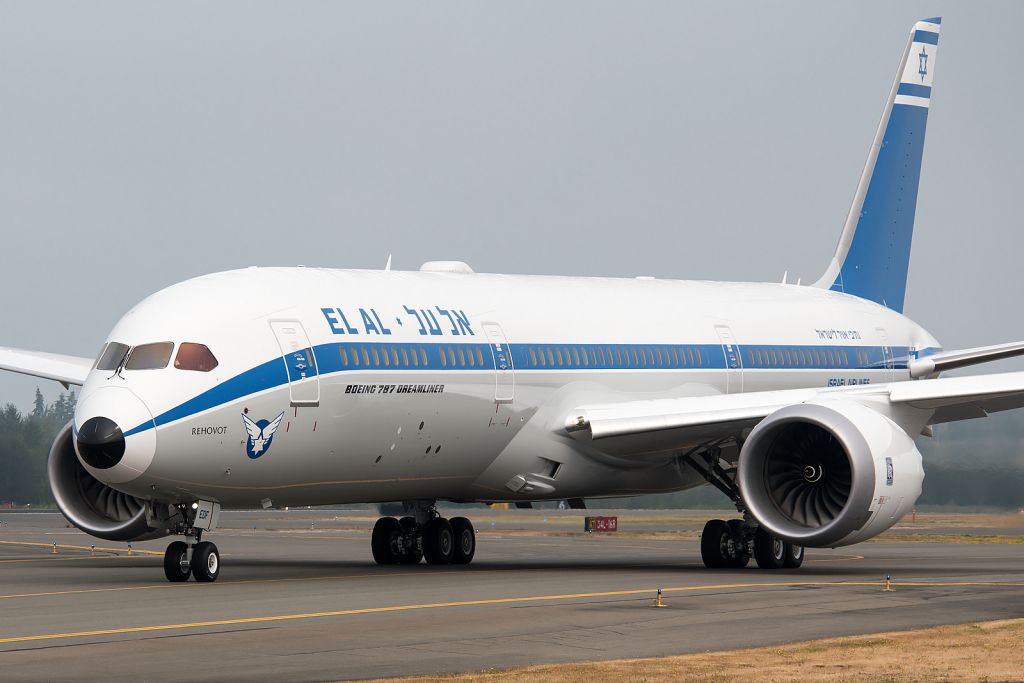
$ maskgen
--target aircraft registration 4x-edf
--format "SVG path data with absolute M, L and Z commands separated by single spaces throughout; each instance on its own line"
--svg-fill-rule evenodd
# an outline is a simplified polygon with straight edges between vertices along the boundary
M 476 274 L 462 262 L 432 262 L 413 272 L 254 267 L 200 277 L 167 288 L 140 302 L 115 325 L 97 360 L 0 348 L 0 368 L 82 386 L 73 422 L 60 431 L 49 456 L 49 477 L 55 499 L 70 523 L 94 536 L 119 542 L 182 535 L 167 548 L 164 567 L 170 581 L 214 581 L 221 567 L 217 548 L 200 536 L 215 527 L 221 508 L 402 501 L 408 514 L 376 521 L 371 552 L 378 563 L 469 563 L 476 552 L 473 526 L 467 518 L 444 519 L 435 509 L 436 501 L 540 501 L 677 491 L 711 483 L 733 500 L 743 519 L 708 521 L 700 544 L 707 566 L 744 566 L 752 555 L 761 568 L 798 567 L 805 547 L 837 547 L 863 541 L 889 528 L 915 504 L 925 475 L 914 439 L 936 424 L 1024 406 L 1024 372 L 938 379 L 940 371 L 1024 353 L 1024 343 L 943 352 L 932 335 L 902 314 L 920 170 L 941 20 L 934 17 L 916 23 L 904 52 L 835 254 L 820 280 L 808 285 Z

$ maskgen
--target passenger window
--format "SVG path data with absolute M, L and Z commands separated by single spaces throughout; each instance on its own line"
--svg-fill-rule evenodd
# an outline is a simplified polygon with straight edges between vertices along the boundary
M 573 359 L 575 366 L 579 366 L 581 363 L 578 350 L 576 347 L 572 347 L 572 353 Z
M 388 349 L 386 348 L 381 348 L 382 361 L 384 366 L 389 366 L 390 364 Z
M 420 348 L 421 363 L 424 367 L 428 366 L 428 359 L 426 350 L 424 348 Z
M 701 353 L 699 348 L 695 349 L 695 353 L 697 365 L 702 365 L 703 363 Z
M 167 367 L 174 345 L 171 341 L 140 345 L 133 347 L 124 366 L 126 370 L 138 370 L 161 369 Z
M 483 355 L 480 347 L 476 347 L 475 352 L 477 360 L 477 364 L 480 366 L 484 365 Z
M 360 363 L 358 349 L 352 348 L 352 360 L 353 366 L 359 367 Z
M 532 366 L 536 367 L 538 364 L 537 356 L 534 348 L 532 346 L 529 350 L 530 361 Z
M 96 363 L 96 369 L 103 371 L 111 371 L 116 370 L 129 350 L 129 346 L 125 344 L 115 342 L 111 342 L 106 345 L 102 351 Z
M 409 367 L 409 360 L 407 351 L 405 347 L 402 347 L 401 352 L 402 365 L 405 367 Z
M 218 362 L 207 346 L 199 343 L 184 342 L 180 344 L 174 362 L 174 367 L 178 369 L 203 372 L 208 372 L 217 367 Z
M 344 347 L 340 347 L 339 350 L 342 366 L 348 367 L 349 363 L 348 356 L 346 349 Z
M 457 350 L 458 361 L 459 365 L 465 367 L 466 363 L 464 352 L 460 345 Z
M 376 368 L 380 366 L 380 359 L 378 349 L 375 347 L 371 348 L 373 360 L 373 364 Z
M 467 362 L 470 367 L 475 366 L 475 359 L 472 348 L 468 348 L 466 351 Z
M 555 365 L 554 356 L 551 348 L 545 349 L 547 361 L 548 361 L 548 365 L 553 367 Z M 542 364 L 543 366 L 543 361 Z
M 584 366 L 589 366 L 590 364 L 586 348 L 582 348 L 580 354 L 582 358 L 582 362 Z M 592 349 L 591 352 L 592 354 Z
M 438 347 L 439 355 L 442 367 L 447 367 L 447 359 L 444 348 Z
M 654 353 L 653 351 L 649 346 L 646 351 L 646 354 L 650 365 L 654 366 Z
M 397 349 L 392 345 L 391 352 L 391 356 L 393 365 L 398 366 L 399 364 L 399 357 Z
M 452 347 L 448 347 L 448 354 L 450 363 L 452 367 L 455 367 L 456 361 L 454 350 Z
M 589 350 L 591 365 L 597 366 L 598 362 L 597 355 L 593 346 L 590 346 Z
M 411 363 L 413 367 L 418 367 L 419 363 L 417 349 L 413 348 L 410 353 L 410 357 Z
M 562 353 L 561 347 L 556 347 L 556 353 L 557 363 L 559 367 L 564 366 L 564 361 Z

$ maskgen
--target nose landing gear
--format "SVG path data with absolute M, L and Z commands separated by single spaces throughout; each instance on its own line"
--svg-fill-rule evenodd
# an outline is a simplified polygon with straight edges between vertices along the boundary
M 383 517 L 377 520 L 371 536 L 371 547 L 374 560 L 379 564 L 417 564 L 424 558 L 429 565 L 470 564 L 475 554 L 475 531 L 470 520 L 464 517 L 457 517 L 449 520 L 440 516 L 432 504 L 416 504 L 408 506 L 413 508 L 414 515 L 406 516 L 398 520 L 392 517 Z
M 176 512 L 170 520 L 169 528 L 173 528 L 175 532 L 184 536 L 185 541 L 175 541 L 169 544 L 165 552 L 163 565 L 165 576 L 169 582 L 187 582 L 191 575 L 198 582 L 212 582 L 218 580 L 220 569 L 220 558 L 218 549 L 214 543 L 201 540 L 203 529 L 194 526 L 196 518 L 202 515 L 202 510 L 208 510 L 208 504 L 201 503 L 191 507 L 178 504 Z M 209 527 L 214 525 L 208 514 L 202 516 L 209 520 Z

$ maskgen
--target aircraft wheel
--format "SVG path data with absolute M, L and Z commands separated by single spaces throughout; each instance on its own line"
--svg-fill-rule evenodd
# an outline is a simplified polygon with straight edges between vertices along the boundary
M 754 556 L 759 568 L 764 569 L 780 569 L 784 567 L 787 544 L 782 540 L 775 537 L 761 527 L 755 532 L 754 543 Z
M 457 517 L 450 520 L 454 538 L 454 550 L 452 562 L 455 564 L 469 564 L 472 560 L 475 554 L 475 531 L 470 520 L 464 517 Z
M 453 561 L 455 543 L 452 526 L 446 518 L 432 518 L 423 528 L 423 553 L 428 564 L 436 565 L 449 564 Z
M 417 564 L 421 561 L 423 556 L 422 543 L 420 539 L 420 534 L 414 517 L 406 516 L 399 519 L 399 524 L 401 528 L 403 540 L 404 541 L 402 551 L 398 556 L 398 562 L 401 564 Z
M 701 555 L 704 565 L 709 568 L 722 568 L 728 566 L 730 557 L 728 549 L 732 534 L 727 523 L 722 520 L 714 519 L 708 521 L 705 525 L 701 537 Z
M 191 574 L 191 567 L 185 559 L 187 556 L 187 544 L 181 541 L 176 541 L 169 544 L 165 552 L 164 559 L 164 570 L 167 580 L 171 582 L 187 582 Z
M 395 564 L 399 561 L 398 546 L 398 539 L 402 532 L 399 521 L 392 517 L 383 517 L 378 519 L 374 526 L 371 538 L 371 547 L 374 560 L 380 565 Z
M 784 566 L 786 568 L 795 569 L 801 567 L 804 560 L 805 551 L 804 547 L 788 543 L 786 543 Z
M 732 552 L 727 566 L 738 568 L 744 568 L 749 564 L 750 558 L 750 554 L 748 546 L 743 539 L 743 524 L 742 520 L 735 519 L 727 520 L 727 524 L 732 534 L 733 539 Z
M 203 541 L 194 546 L 192 556 L 192 573 L 197 582 L 212 582 L 216 581 L 219 575 L 220 567 L 219 553 L 215 544 L 211 542 Z

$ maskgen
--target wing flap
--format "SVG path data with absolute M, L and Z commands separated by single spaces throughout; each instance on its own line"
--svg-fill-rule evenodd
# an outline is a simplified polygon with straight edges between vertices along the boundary
M 83 384 L 93 365 L 93 359 L 72 356 L 4 347 L 0 347 L 0 369 L 57 381 L 66 386 Z

